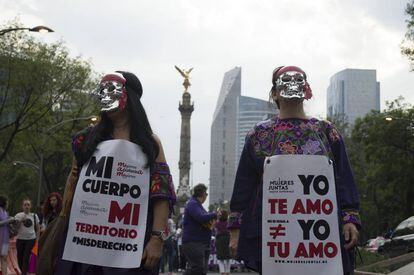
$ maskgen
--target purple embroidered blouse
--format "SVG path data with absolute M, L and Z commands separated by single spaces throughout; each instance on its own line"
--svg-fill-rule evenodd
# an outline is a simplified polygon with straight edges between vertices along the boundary
M 291 154 L 327 155 L 333 161 L 334 167 L 339 211 L 338 216 L 343 223 L 352 222 L 360 229 L 360 223 L 358 214 L 359 206 L 359 197 L 354 179 L 348 159 L 343 140 L 336 128 L 329 122 L 319 120 L 315 118 L 307 119 L 280 119 L 276 117 L 259 123 L 247 135 L 237 171 L 233 193 L 230 204 L 231 213 L 229 221 L 229 229 L 240 228 L 240 235 L 238 249 L 238 257 L 254 268 L 261 262 L 262 186 L 263 165 L 265 157 L 274 155 Z M 343 260 L 345 272 L 351 268 L 350 260 L 343 251 Z

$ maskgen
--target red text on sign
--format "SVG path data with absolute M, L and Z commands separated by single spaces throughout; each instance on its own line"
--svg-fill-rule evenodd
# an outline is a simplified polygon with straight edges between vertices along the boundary
M 117 201 L 111 201 L 108 220 L 109 223 L 116 223 L 116 220 L 120 221 L 119 222 L 123 221 L 123 224 L 130 225 L 138 225 L 139 217 L 140 204 L 137 204 L 127 203 L 122 209 L 119 205 Z

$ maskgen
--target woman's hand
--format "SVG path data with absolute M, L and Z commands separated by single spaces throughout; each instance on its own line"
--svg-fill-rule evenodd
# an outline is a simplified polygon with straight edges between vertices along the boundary
M 229 247 L 230 249 L 230 255 L 231 253 L 232 258 L 236 259 L 238 246 L 239 234 L 239 230 L 235 229 L 233 230 L 231 230 L 230 237 Z
M 152 270 L 158 263 L 161 257 L 162 253 L 163 244 L 162 240 L 157 237 L 153 236 L 152 236 L 147 244 L 144 249 L 142 260 L 143 262 L 144 260 L 144 267 L 149 270 Z
M 349 249 L 357 245 L 358 240 L 359 236 L 359 233 L 356 227 L 353 223 L 347 223 L 343 225 L 343 229 L 345 241 L 344 249 Z
M 234 260 L 235 259 L 237 255 L 238 241 L 238 239 L 230 238 L 230 242 L 229 244 L 231 256 Z

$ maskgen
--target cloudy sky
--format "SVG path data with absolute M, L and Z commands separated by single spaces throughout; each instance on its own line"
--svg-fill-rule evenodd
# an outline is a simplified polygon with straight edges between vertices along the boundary
M 309 115 L 324 117 L 326 113 L 326 90 L 331 76 L 338 71 L 347 68 L 377 69 L 377 78 L 381 83 L 381 103 L 383 109 L 387 100 L 392 100 L 401 95 L 405 97 L 407 102 L 414 103 L 413 79 L 414 73 L 409 73 L 409 66 L 405 57 L 401 56 L 399 47 L 406 29 L 404 9 L 408 0 L 260 0 L 133 0 L 123 1 L 91 0 L 0 0 L 0 24 L 19 16 L 24 26 L 47 25 L 56 31 L 52 34 L 42 35 L 46 41 L 64 40 L 72 53 L 90 59 L 97 73 L 123 69 L 136 73 L 143 83 L 144 90 L 143 101 L 154 129 L 161 138 L 177 184 L 178 172 L 180 117 L 177 107 L 183 90 L 181 77 L 173 67 L 194 68 L 191 77 L 191 92 L 195 107 L 192 117 L 192 149 L 193 171 L 190 177 L 192 183 L 209 183 L 210 125 L 224 73 L 236 66 L 242 66 L 242 95 L 266 99 L 271 85 L 271 72 L 276 66 L 292 64 L 299 65 L 306 71 L 315 96 L 305 104 Z

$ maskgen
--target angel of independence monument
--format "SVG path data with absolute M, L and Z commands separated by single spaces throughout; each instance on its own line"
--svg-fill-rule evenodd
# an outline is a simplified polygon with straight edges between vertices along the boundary
M 185 203 L 191 197 L 189 182 L 190 168 L 191 164 L 190 159 L 190 148 L 191 142 L 190 121 L 191 115 L 194 109 L 194 105 L 191 101 L 191 96 L 187 89 L 191 86 L 189 79 L 189 75 L 193 68 L 187 70 L 181 69 L 176 66 L 175 67 L 177 70 L 184 78 L 183 86 L 185 88 L 182 96 L 182 100 L 179 104 L 179 110 L 181 114 L 181 124 L 180 147 L 179 172 L 179 184 L 177 192 L 178 207 L 180 208 L 180 213 L 183 211 Z

